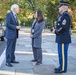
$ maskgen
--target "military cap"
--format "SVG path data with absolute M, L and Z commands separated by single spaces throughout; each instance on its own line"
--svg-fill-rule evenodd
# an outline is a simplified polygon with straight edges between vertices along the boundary
M 61 0 L 59 5 L 58 8 L 64 5 L 64 6 L 68 6 L 69 5 L 69 1 L 67 0 Z

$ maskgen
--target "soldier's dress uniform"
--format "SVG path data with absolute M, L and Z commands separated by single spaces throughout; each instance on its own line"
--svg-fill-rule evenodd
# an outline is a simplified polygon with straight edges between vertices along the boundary
M 56 43 L 58 43 L 58 49 L 59 63 L 59 67 L 57 68 L 55 68 L 55 73 L 60 73 L 68 71 L 67 70 L 67 62 L 68 58 L 67 60 L 68 52 L 68 47 L 70 42 L 71 44 L 71 40 L 70 29 L 71 19 L 69 13 L 66 11 L 62 13 L 58 18 L 56 22 L 56 27 L 55 31 L 56 37 Z

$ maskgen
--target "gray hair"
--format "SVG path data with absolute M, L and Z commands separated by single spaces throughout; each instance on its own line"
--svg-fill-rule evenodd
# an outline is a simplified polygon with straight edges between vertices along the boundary
M 14 4 L 11 6 L 11 10 L 12 12 L 14 8 L 18 8 L 20 7 L 16 4 Z

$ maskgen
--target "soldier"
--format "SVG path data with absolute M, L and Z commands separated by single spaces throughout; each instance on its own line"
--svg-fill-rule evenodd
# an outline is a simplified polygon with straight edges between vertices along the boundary
M 57 34 L 56 35 L 56 43 L 58 43 L 58 51 L 59 63 L 59 67 L 54 69 L 55 71 L 55 73 L 63 73 L 67 72 L 67 61 L 68 51 L 69 43 L 71 43 L 71 39 L 70 30 L 71 19 L 69 14 L 68 11 L 68 2 L 60 1 L 60 4 L 58 8 L 59 10 L 60 15 L 57 20 L 56 23 L 56 28 L 57 29 L 53 30 L 53 33 Z

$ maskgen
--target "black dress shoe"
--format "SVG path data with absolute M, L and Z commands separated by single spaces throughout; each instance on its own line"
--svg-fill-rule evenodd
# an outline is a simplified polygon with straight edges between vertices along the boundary
M 55 73 L 66 73 L 68 71 L 55 71 Z
M 66 73 L 68 71 L 62 71 L 62 73 Z
M 10 63 L 20 63 L 17 61 L 10 61 Z
M 60 69 L 58 68 L 54 68 L 54 70 Z
M 61 71 L 57 68 L 53 69 L 55 70 L 55 73 L 66 73 L 68 71 Z
M 11 67 L 13 67 L 13 65 L 9 63 L 6 63 L 6 66 Z
M 31 60 L 31 62 L 37 62 L 37 60 Z

